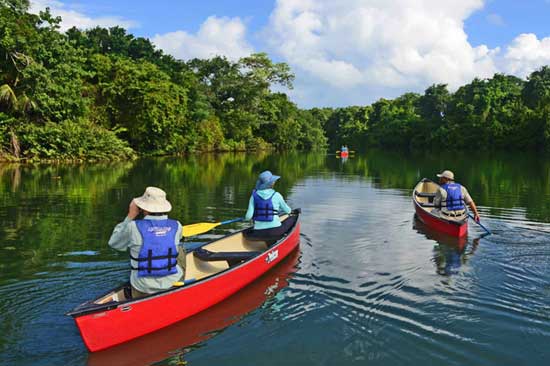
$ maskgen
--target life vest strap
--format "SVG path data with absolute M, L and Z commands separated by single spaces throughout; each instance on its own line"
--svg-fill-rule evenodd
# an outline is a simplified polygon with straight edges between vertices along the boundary
M 168 254 L 170 255 L 160 256 L 152 256 L 150 257 L 152 260 L 163 259 L 176 259 L 178 258 L 178 254 Z M 140 262 L 148 261 L 149 259 L 149 257 L 144 258 L 136 258 L 131 255 L 130 254 L 130 258 L 135 261 Z M 169 253 L 173 252 L 172 251 L 170 247 L 169 249 Z

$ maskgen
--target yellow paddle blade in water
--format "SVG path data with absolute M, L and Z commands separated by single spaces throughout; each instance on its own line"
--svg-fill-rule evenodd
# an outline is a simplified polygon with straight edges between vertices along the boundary
M 183 226 L 183 237 L 188 237 L 198 235 L 207 232 L 220 225 L 221 223 L 217 222 L 219 223 L 198 223 L 194 224 L 186 225 Z

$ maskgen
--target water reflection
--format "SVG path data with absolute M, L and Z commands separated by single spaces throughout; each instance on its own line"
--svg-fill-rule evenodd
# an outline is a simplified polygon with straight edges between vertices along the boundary
M 548 268 L 550 261 L 550 159 L 535 155 L 489 153 L 476 156 L 465 154 L 407 154 L 372 150 L 343 160 L 322 153 L 252 154 L 229 154 L 143 159 L 130 163 L 63 165 L 0 165 L 0 339 L 0 364 L 18 365 L 85 364 L 89 356 L 72 321 L 62 313 L 127 279 L 127 256 L 109 249 L 106 244 L 114 224 L 124 218 L 129 200 L 142 193 L 147 184 L 164 187 L 174 207 L 173 215 L 184 223 L 225 220 L 243 215 L 258 172 L 267 169 L 283 176 L 276 186 L 292 206 L 304 208 L 302 232 L 302 262 L 289 287 L 270 298 L 264 294 L 265 288 L 283 288 L 288 280 L 280 277 L 278 284 L 268 281 L 250 296 L 244 292 L 197 317 L 117 349 L 89 357 L 89 364 L 176 364 L 182 359 L 195 365 L 226 364 L 298 365 L 307 364 L 420 364 L 429 360 L 438 364 L 543 364 L 550 332 L 548 316 L 550 307 Z M 467 186 L 494 234 L 479 242 L 473 238 L 480 230 L 470 226 L 470 239 L 463 241 L 443 237 L 412 221 L 411 191 L 419 179 L 447 168 L 454 169 L 461 183 Z M 195 240 L 210 240 L 246 225 L 234 224 L 218 228 Z
M 436 266 L 436 272 L 441 275 L 448 276 L 458 274 L 462 265 L 466 264 L 469 258 L 473 255 L 477 248 L 480 240 L 484 236 L 479 236 L 473 239 L 469 242 L 468 236 L 464 236 L 459 238 L 444 234 L 427 226 L 420 220 L 415 215 L 413 221 L 413 227 L 417 232 L 422 234 L 428 239 L 436 241 L 437 243 L 433 250 L 433 260 Z
M 242 319 L 248 313 L 255 310 L 287 286 L 299 263 L 300 251 L 298 248 L 274 268 L 230 298 L 190 318 L 153 333 L 107 350 L 89 354 L 88 365 L 92 366 L 113 365 L 121 366 L 128 365 L 147 365 L 161 361 L 161 364 L 180 364 L 185 361 L 185 355 L 192 350 L 202 347 L 212 337 L 222 332 L 226 328 Z

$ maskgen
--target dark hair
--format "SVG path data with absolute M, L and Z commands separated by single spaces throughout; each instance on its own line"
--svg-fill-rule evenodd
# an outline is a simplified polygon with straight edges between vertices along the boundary
M 148 215 L 153 216 L 159 216 L 168 215 L 168 212 L 157 213 L 153 213 L 149 212 Z

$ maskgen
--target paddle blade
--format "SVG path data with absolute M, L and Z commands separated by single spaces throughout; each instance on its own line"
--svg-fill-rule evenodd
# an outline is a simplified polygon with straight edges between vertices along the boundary
M 188 237 L 198 235 L 207 232 L 220 225 L 220 223 L 195 223 L 197 224 L 192 224 L 183 226 L 183 235 L 184 237 Z

